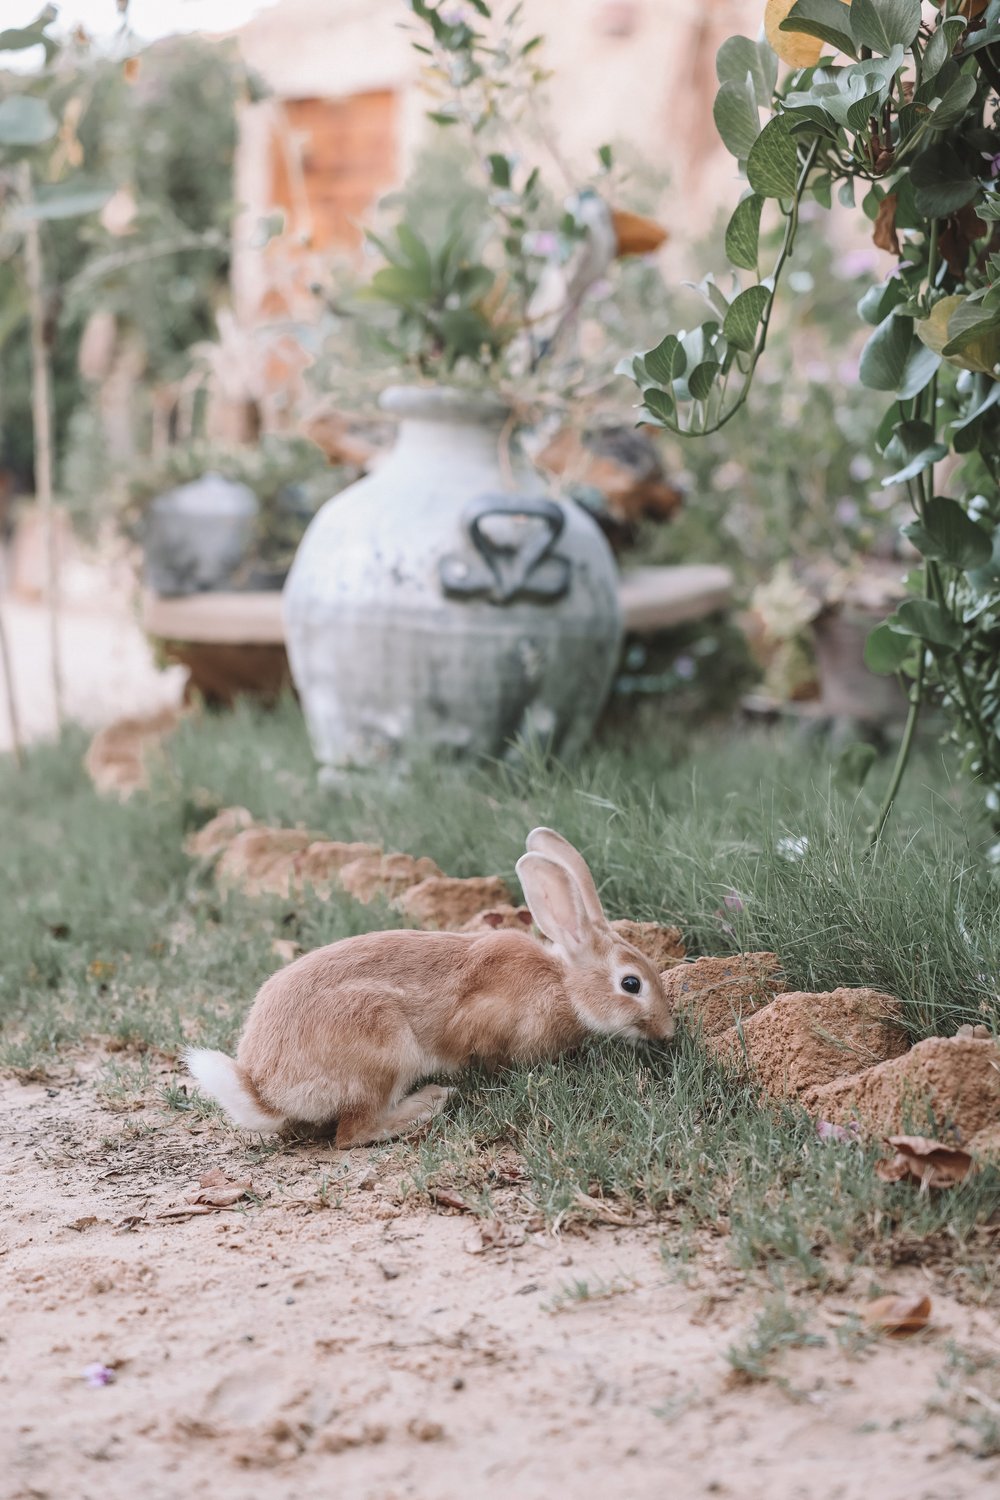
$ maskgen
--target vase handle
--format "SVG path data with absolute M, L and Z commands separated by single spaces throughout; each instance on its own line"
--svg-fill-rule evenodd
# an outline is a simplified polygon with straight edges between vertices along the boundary
M 568 592 L 571 575 L 571 561 L 553 551 L 566 523 L 562 507 L 552 500 L 490 493 L 476 498 L 463 513 L 462 524 L 479 558 L 456 554 L 444 557 L 439 564 L 439 577 L 445 595 L 463 599 L 484 598 L 495 604 L 507 604 L 523 598 L 541 602 L 555 602 Z M 492 538 L 482 526 L 491 516 L 544 523 L 525 532 L 525 536 L 511 541 Z

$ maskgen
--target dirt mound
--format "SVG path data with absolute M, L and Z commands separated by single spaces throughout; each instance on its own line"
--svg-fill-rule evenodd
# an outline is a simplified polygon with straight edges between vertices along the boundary
M 827 993 L 792 992 L 781 994 L 767 1007 L 742 1022 L 742 1039 L 734 1026 L 713 1041 L 711 1050 L 725 1062 L 739 1065 L 746 1059 L 752 1072 L 769 1093 L 780 1096 L 802 1095 L 805 1091 L 901 1055 L 909 1047 L 908 1037 L 901 1024 L 902 1008 L 894 997 L 872 989 L 841 988 Z
M 686 949 L 680 930 L 673 926 L 664 926 L 651 922 L 638 922 L 622 919 L 611 922 L 611 927 L 625 940 L 637 948 L 661 970 L 668 969 L 683 961 L 686 955 Z
M 298 887 L 310 886 L 321 895 L 327 895 L 334 886 L 340 883 L 340 873 L 347 865 L 368 857 L 381 857 L 382 851 L 377 845 L 360 842 L 346 842 L 320 839 L 311 843 L 294 859 L 294 880 Z
M 122 718 L 98 731 L 92 739 L 84 757 L 84 766 L 98 793 L 116 796 L 124 801 L 137 790 L 147 785 L 149 757 L 177 726 L 182 715 L 179 709 L 167 708 L 146 716 Z
M 233 841 L 240 833 L 258 826 L 248 810 L 240 805 L 224 809 L 184 841 L 184 852 L 191 857 L 209 860 L 217 858 Z
M 433 876 L 442 876 L 443 873 L 434 861 L 425 856 L 417 858 L 405 853 L 367 854 L 343 866 L 340 872 L 340 880 L 343 887 L 360 902 L 368 903 L 380 895 L 392 901 L 404 891 Z
M 991 1040 L 958 1036 L 950 1038 L 931 1038 L 917 1044 L 909 1051 L 848 1078 L 839 1078 L 803 1093 L 803 1102 L 810 1111 L 834 1123 L 845 1123 L 854 1118 L 873 1130 L 892 1134 L 912 1124 L 923 1127 L 928 1108 L 933 1112 L 937 1134 L 953 1130 L 964 1144 L 986 1130 L 995 1132 L 1000 1124 L 1000 1048 Z
M 515 907 L 506 903 L 491 909 L 480 912 L 463 925 L 461 930 L 465 932 L 482 932 L 501 929 L 530 930 L 533 925 L 533 919 L 527 907 Z
M 396 903 L 403 913 L 422 927 L 437 930 L 460 931 L 474 918 L 485 911 L 510 905 L 512 898 L 509 888 L 500 877 L 453 878 L 442 875 L 432 875 L 405 890 Z
M 1000 1166 L 1000 1121 L 975 1133 L 967 1143 L 968 1149 L 972 1155 L 982 1161 Z
M 252 827 L 238 834 L 223 850 L 216 866 L 215 876 L 219 886 L 226 889 L 239 888 L 249 895 L 272 894 L 287 896 L 293 887 L 296 857 L 317 840 L 317 834 L 304 830 Z
M 774 953 L 757 952 L 729 957 L 705 958 L 678 964 L 664 976 L 664 987 L 676 1013 L 684 1018 L 689 1026 L 700 1030 L 706 1040 L 720 1035 L 732 1027 L 735 1019 L 747 1016 L 770 1003 L 781 988 L 781 962 Z

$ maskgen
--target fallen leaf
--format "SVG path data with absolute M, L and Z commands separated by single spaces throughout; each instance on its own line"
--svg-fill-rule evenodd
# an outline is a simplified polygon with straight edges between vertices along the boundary
M 481 1221 L 475 1235 L 463 1246 L 469 1254 L 482 1254 L 495 1249 L 513 1248 L 524 1243 L 525 1235 L 519 1230 L 513 1230 L 500 1219 L 494 1218 Z
M 190 1204 L 206 1206 L 210 1208 L 218 1208 L 229 1207 L 253 1192 L 253 1180 L 230 1181 L 220 1170 L 216 1169 L 199 1177 L 199 1185 L 185 1194 L 185 1201 Z
M 925 1295 L 921 1297 L 889 1294 L 868 1302 L 861 1310 L 862 1319 L 866 1326 L 875 1330 L 895 1335 L 910 1333 L 921 1330 L 927 1326 L 931 1315 L 931 1299 Z
M 581 1207 L 592 1213 L 603 1222 L 619 1227 L 624 1227 L 634 1224 L 634 1217 L 630 1214 L 626 1215 L 614 1209 L 603 1200 L 578 1191 L 574 1201 Z
M 172 1205 L 156 1214 L 156 1218 L 161 1219 L 177 1219 L 212 1213 L 212 1208 L 206 1205 L 194 1204 Z
M 929 1138 L 916 1136 L 891 1136 L 886 1141 L 897 1153 L 894 1159 L 877 1163 L 876 1174 L 885 1181 L 899 1181 L 909 1176 L 919 1182 L 921 1193 L 933 1188 L 946 1188 L 964 1180 L 974 1165 L 970 1153 L 958 1147 Z
M 469 1206 L 464 1199 L 450 1190 L 441 1188 L 432 1188 L 429 1192 L 429 1196 L 433 1204 L 440 1208 L 449 1209 L 464 1213 L 469 1212 Z
M 67 1224 L 66 1227 L 76 1231 L 81 1232 L 99 1223 L 97 1216 L 90 1215 L 79 1218 Z

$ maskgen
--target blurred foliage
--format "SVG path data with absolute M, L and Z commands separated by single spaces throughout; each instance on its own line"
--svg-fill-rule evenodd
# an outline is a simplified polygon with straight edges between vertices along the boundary
M 42 166 L 39 196 L 69 172 L 68 183 L 102 188 L 101 201 L 113 199 L 119 213 L 83 220 L 47 214 L 42 226 L 48 288 L 47 329 L 53 375 L 56 446 L 61 454 L 81 396 L 78 348 L 88 317 L 103 308 L 119 318 L 122 332 L 134 331 L 144 353 L 146 382 L 169 380 L 183 373 L 187 348 L 214 333 L 214 307 L 226 290 L 233 197 L 232 170 L 236 139 L 235 103 L 247 79 L 234 49 L 187 36 L 162 43 L 125 62 L 95 55 L 81 39 L 73 39 L 45 75 L 0 74 L 0 106 L 43 84 L 59 129 Z M 30 352 L 20 269 L 6 242 L 0 246 L 0 463 L 28 479 L 31 473 Z
M 360 476 L 360 470 L 346 465 L 331 466 L 319 448 L 308 439 L 292 436 L 265 435 L 254 447 L 226 447 L 200 441 L 173 447 L 159 464 L 144 463 L 126 480 L 123 520 L 128 530 L 139 536 L 146 506 L 159 495 L 213 472 L 247 486 L 257 497 L 259 504 L 255 541 L 243 565 L 247 570 L 284 576 L 306 526 L 322 504 Z

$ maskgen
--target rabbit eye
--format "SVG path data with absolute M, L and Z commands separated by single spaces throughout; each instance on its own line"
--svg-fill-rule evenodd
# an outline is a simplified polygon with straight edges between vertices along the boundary
M 642 988 L 642 982 L 640 978 L 633 974 L 627 974 L 621 980 L 621 988 L 626 992 L 633 995 L 639 994 Z

